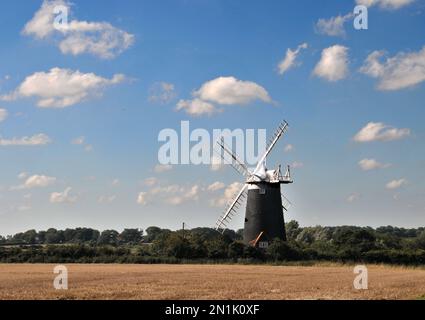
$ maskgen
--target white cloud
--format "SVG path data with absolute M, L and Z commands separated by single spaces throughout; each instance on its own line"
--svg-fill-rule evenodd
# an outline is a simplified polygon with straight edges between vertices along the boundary
M 236 105 L 238 104 L 243 105 L 248 104 L 257 100 L 260 100 L 264 102 L 270 102 L 272 101 L 267 91 L 261 86 L 253 82 L 239 80 L 233 77 L 220 77 L 203 84 L 199 90 L 195 91 L 194 95 L 205 101 L 210 101 L 222 105 Z
M 299 54 L 302 49 L 306 49 L 308 48 L 308 44 L 307 43 L 303 43 L 296 48 L 298 49 L 292 50 L 288 47 L 285 58 L 279 63 L 278 67 L 278 71 L 280 75 L 282 75 L 289 70 L 294 67 L 298 65 L 297 58 Z
M 370 122 L 363 128 L 354 136 L 354 141 L 364 143 L 364 142 L 383 141 L 385 142 L 390 141 L 399 140 L 409 136 L 410 134 L 410 129 L 405 128 L 403 129 L 398 129 L 382 123 L 378 123 Z
M 316 24 L 316 31 L 317 33 L 326 35 L 331 36 L 339 36 L 343 37 L 347 34 L 344 28 L 344 24 L 353 17 L 353 14 L 349 13 L 349 14 L 343 16 L 339 15 L 335 17 L 331 17 L 330 19 L 319 19 L 317 23 Z
M 201 189 L 199 185 L 194 185 L 184 194 L 184 198 L 190 200 L 198 200 L 199 192 Z
M 114 202 L 116 199 L 117 198 L 116 195 L 112 195 L 106 196 L 107 195 L 103 195 L 98 198 L 98 203 L 103 204 L 108 204 Z
M 151 190 L 149 192 L 150 195 L 160 196 L 163 195 L 175 194 L 181 192 L 179 193 L 183 193 L 185 189 L 182 187 L 176 184 L 172 185 L 166 186 L 163 187 L 161 186 L 157 186 Z
M 143 183 L 145 185 L 151 187 L 157 184 L 158 183 L 158 179 L 154 177 L 149 177 L 151 178 L 146 178 Z
M 28 177 L 28 173 L 26 172 L 22 172 L 18 175 L 18 179 L 22 180 L 23 179 L 24 179 Z
M 235 182 L 231 184 L 224 190 L 222 197 L 216 199 L 212 199 L 210 202 L 211 206 L 218 207 L 222 207 L 226 205 L 239 193 L 243 186 L 243 183 L 237 182 Z
M 71 13 L 71 6 L 69 2 L 64 0 L 45 0 L 40 9 L 36 12 L 34 16 L 25 26 L 22 32 L 24 35 L 33 36 L 38 39 L 60 38 L 59 48 L 63 54 L 78 55 L 88 53 L 104 59 L 110 59 L 115 57 L 130 47 L 134 42 L 134 35 L 128 33 L 111 25 L 110 23 L 104 22 L 91 22 L 74 20 L 69 22 L 68 25 L 62 24 L 60 28 L 56 28 L 54 22 L 56 15 L 54 11 L 55 7 L 60 6 L 65 6 L 68 10 L 68 17 Z
M 293 151 L 294 147 L 292 144 L 289 144 L 285 146 L 284 150 L 285 152 L 289 152 Z
M 68 187 L 62 192 L 55 192 L 51 193 L 50 198 L 50 202 L 53 203 L 74 203 L 77 201 L 77 197 L 75 196 L 71 196 L 70 193 L 72 189 L 73 188 Z
M 137 203 L 140 205 L 144 205 L 143 206 L 147 205 L 148 201 L 147 203 L 147 193 L 145 192 L 140 192 L 138 195 L 137 199 Z
M 37 188 L 44 188 L 52 185 L 55 184 L 56 180 L 58 180 L 54 177 L 51 177 L 43 175 L 34 175 L 29 177 L 28 177 L 25 182 L 21 185 L 20 186 L 12 187 L 11 190 L 19 190 Z
M 364 5 L 368 7 L 377 6 L 381 8 L 387 9 L 394 10 L 401 8 L 410 4 L 414 2 L 416 0 L 356 0 L 357 5 Z
M 11 146 L 43 146 L 51 143 L 51 140 L 47 135 L 43 134 L 37 134 L 30 137 L 26 137 L 28 136 L 18 138 L 6 139 L 0 137 L 0 146 L 6 147 Z
M 348 65 L 349 61 L 348 56 L 348 48 L 340 45 L 335 45 L 330 47 L 323 50 L 320 60 L 314 69 L 313 74 L 317 76 L 325 79 L 332 82 L 338 81 L 346 78 L 349 72 Z
M 0 108 L 0 122 L 2 122 L 7 119 L 8 115 L 8 113 L 6 109 L 4 109 Z
M 176 95 L 175 88 L 174 84 L 169 83 L 165 82 L 159 82 L 157 83 L 156 83 L 150 88 L 149 93 L 149 101 L 154 103 L 165 104 L 169 103 L 173 100 L 175 99 Z
M 218 109 L 212 104 L 210 103 L 197 98 L 196 98 L 192 100 L 180 100 L 177 105 L 176 110 L 178 111 L 183 110 L 188 114 L 193 116 L 210 115 L 222 111 Z
M 199 194 L 200 188 L 198 185 L 194 185 L 189 189 L 182 189 L 182 194 L 174 196 L 171 197 L 166 199 L 166 203 L 173 205 L 180 205 L 186 202 L 195 201 L 199 200 Z
M 142 192 L 139 194 L 138 203 L 144 205 L 154 200 L 163 203 L 174 205 L 180 205 L 186 202 L 195 201 L 199 199 L 200 192 L 202 188 L 198 185 L 189 186 L 189 187 L 177 185 L 177 184 L 165 186 L 161 186 L 155 183 L 154 188 L 146 192 Z
M 352 193 L 354 194 L 350 194 L 347 198 L 347 202 L 351 203 L 356 201 L 360 199 L 360 194 L 356 193 Z
M 392 190 L 398 189 L 407 184 L 409 182 L 405 179 L 404 178 L 397 180 L 393 180 L 387 183 L 386 186 L 387 189 Z
M 39 99 L 37 105 L 43 108 L 65 108 L 81 102 L 92 96 L 101 95 L 102 91 L 105 87 L 118 84 L 125 80 L 125 76 L 121 74 L 114 75 L 112 79 L 108 79 L 98 76 L 93 73 L 83 73 L 79 71 L 74 71 L 69 69 L 53 68 L 48 72 L 37 72 L 27 77 L 17 89 L 10 94 L 1 97 L 2 100 L 15 100 L 19 98 L 24 98 L 35 97 Z
M 180 100 L 177 106 L 176 110 L 182 110 L 191 115 L 198 116 L 206 114 L 210 115 L 214 113 L 222 111 L 222 109 L 217 108 L 215 104 L 222 105 L 245 105 L 258 100 L 261 101 L 271 103 L 272 100 L 267 91 L 261 86 L 253 82 L 239 80 L 234 77 L 219 77 L 203 84 L 200 89 L 196 90 L 192 93 L 193 99 L 189 100 Z
M 118 186 L 120 184 L 120 180 L 118 179 L 114 179 L 111 183 L 112 186 Z
M 424 81 L 425 81 L 425 45 L 419 52 L 405 53 L 399 53 L 393 57 L 389 58 L 382 62 L 381 58 L 385 55 L 385 51 L 374 51 L 368 56 L 360 70 L 363 73 L 371 77 L 378 79 L 378 89 L 387 91 L 394 90 L 398 90 L 414 86 Z
M 76 138 L 71 141 L 71 144 L 78 145 L 83 145 L 85 142 L 85 137 L 83 136 Z
M 225 187 L 225 184 L 221 182 L 217 182 L 219 181 L 215 182 L 207 187 L 207 190 L 210 191 L 214 192 L 222 189 Z
M 296 161 L 292 163 L 291 166 L 291 167 L 295 169 L 298 168 L 303 168 L 304 166 L 305 165 L 301 162 L 298 162 Z
M 378 169 L 385 169 L 390 167 L 392 165 L 388 163 L 381 163 L 374 159 L 362 159 L 358 164 L 362 170 L 367 171 Z
M 93 151 L 93 146 L 89 144 L 88 146 L 87 144 L 84 148 L 84 149 L 86 152 L 90 152 Z
M 172 170 L 173 166 L 171 165 L 165 165 L 159 164 L 154 167 L 154 172 L 159 173 L 167 172 L 168 171 Z

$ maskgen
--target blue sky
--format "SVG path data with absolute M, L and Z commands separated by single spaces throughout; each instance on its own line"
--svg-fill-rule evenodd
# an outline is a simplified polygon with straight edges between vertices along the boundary
M 286 219 L 296 219 L 303 225 L 392 225 L 415 227 L 425 225 L 425 150 L 424 146 L 425 56 L 425 2 L 421 0 L 285 1 L 208 1 L 204 0 L 136 1 L 82 1 L 71 2 L 10 1 L 2 3 L 0 41 L 0 166 L 0 234 L 8 234 L 33 228 L 90 226 L 101 229 L 158 226 L 177 229 L 184 220 L 189 226 L 214 226 L 225 201 L 242 180 L 231 168 L 215 171 L 208 166 L 188 166 L 158 167 L 158 133 L 165 128 L 179 128 L 181 120 L 189 120 L 192 128 L 267 128 L 270 134 L 283 118 L 290 122 L 290 130 L 274 151 L 268 162 L 271 168 L 277 163 L 293 164 L 294 184 L 286 187 L 285 194 L 294 203 Z M 50 6 L 66 5 L 73 30 L 62 32 L 52 28 Z M 358 3 L 368 4 L 369 30 L 354 30 L 351 14 Z M 297 57 L 281 75 L 278 66 L 287 57 L 288 49 Z M 209 98 L 202 94 L 203 84 L 223 88 Z M 240 212 L 230 227 L 242 228 L 244 212 Z M 257 88 L 265 89 L 272 102 L 258 96 Z M 209 105 L 209 113 L 193 102 L 198 99 Z M 237 91 L 241 87 L 249 91 L 244 101 Z M 175 110 L 181 101 L 190 106 Z M 223 98 L 232 99 L 233 103 L 222 104 Z M 234 84 L 232 96 L 225 89 Z M 294 146 L 289 153 L 284 150 L 288 144 Z M 220 79 L 233 79 L 223 84 Z

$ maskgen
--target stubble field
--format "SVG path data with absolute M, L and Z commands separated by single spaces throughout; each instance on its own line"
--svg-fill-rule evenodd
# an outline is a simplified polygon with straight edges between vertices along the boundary
M 0 268 L 0 299 L 171 299 L 296 299 L 417 299 L 425 296 L 425 270 L 382 266 L 368 266 L 369 276 L 369 289 L 360 291 L 353 288 L 354 275 L 352 266 L 314 266 L 310 267 L 288 266 L 252 266 L 230 265 L 83 265 L 72 264 L 67 265 L 69 273 L 69 290 L 58 291 L 53 288 L 53 281 L 56 276 L 53 272 L 55 265 L 10 265 L 2 264 Z

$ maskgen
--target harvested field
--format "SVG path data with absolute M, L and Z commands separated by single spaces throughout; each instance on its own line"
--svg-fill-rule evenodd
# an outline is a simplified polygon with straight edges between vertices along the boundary
M 53 288 L 53 280 L 56 276 L 53 272 L 54 265 L 10 265 L 2 264 L 0 268 L 0 299 L 417 299 L 425 294 L 425 270 L 383 266 L 368 266 L 369 274 L 369 289 L 360 291 L 353 288 L 353 266 L 314 266 L 310 267 L 286 266 L 201 265 L 67 265 L 69 273 L 69 291 L 58 291 Z

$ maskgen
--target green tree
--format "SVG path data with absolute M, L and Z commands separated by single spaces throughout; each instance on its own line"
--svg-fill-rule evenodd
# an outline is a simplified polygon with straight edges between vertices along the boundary
M 300 232 L 303 230 L 299 228 L 299 224 L 297 221 L 293 220 L 285 224 L 286 232 L 288 240 L 295 240 Z
M 101 245 L 117 245 L 119 241 L 119 234 L 117 231 L 113 230 L 104 230 L 100 235 L 97 242 Z
M 45 242 L 48 244 L 56 244 L 63 243 L 64 241 L 63 231 L 59 231 L 53 228 L 51 228 L 47 230 L 45 236 Z
M 127 244 L 138 244 L 142 242 L 143 238 L 143 230 L 139 229 L 124 229 L 119 236 L 120 243 Z
M 215 259 L 223 259 L 227 258 L 227 252 L 228 244 L 221 238 L 218 238 L 204 242 L 207 250 L 208 258 Z
M 153 226 L 146 228 L 146 234 L 144 238 L 144 241 L 148 243 L 152 243 L 153 241 L 157 239 L 158 236 L 164 232 L 164 230 L 158 227 Z M 168 229 L 167 231 L 169 231 Z
M 23 237 L 24 242 L 30 244 L 35 244 L 37 241 L 37 232 L 34 230 L 29 230 L 24 233 L 22 239 Z
M 295 260 L 299 258 L 299 255 L 297 251 L 290 244 L 290 243 L 283 241 L 279 239 L 274 239 L 269 246 L 266 251 L 267 256 L 273 260 L 278 261 L 282 261 Z
M 235 241 L 231 243 L 228 248 L 228 256 L 233 259 L 237 259 L 242 257 L 243 255 L 245 245 L 240 242 Z

